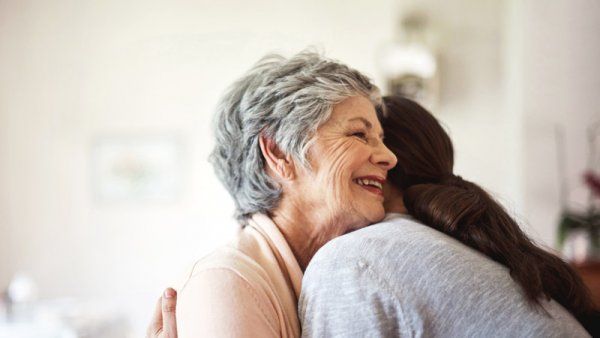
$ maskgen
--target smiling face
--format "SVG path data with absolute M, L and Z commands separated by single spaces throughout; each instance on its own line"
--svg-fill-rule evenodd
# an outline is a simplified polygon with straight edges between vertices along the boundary
M 297 193 L 296 198 L 312 219 L 318 220 L 316 224 L 326 224 L 326 228 L 316 229 L 326 240 L 381 220 L 384 216 L 382 184 L 383 186 L 388 172 L 396 163 L 396 158 L 383 143 L 383 132 L 372 103 L 366 97 L 356 96 L 347 99 L 334 106 L 330 119 L 319 128 L 307 154 L 311 169 L 299 169 L 294 189 Z

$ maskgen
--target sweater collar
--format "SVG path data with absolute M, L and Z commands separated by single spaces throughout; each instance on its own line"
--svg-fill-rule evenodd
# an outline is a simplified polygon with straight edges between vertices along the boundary
M 267 238 L 279 258 L 281 258 L 289 276 L 295 293 L 298 300 L 300 295 L 301 285 L 303 274 L 298 262 L 285 238 L 275 223 L 267 215 L 260 213 L 252 214 L 252 217 L 249 221 L 250 225 L 256 228 Z
M 386 213 L 384 219 L 381 221 L 383 222 L 398 218 L 400 218 L 408 220 L 414 220 L 414 219 L 411 215 L 407 214 L 399 213 L 391 212 L 393 213 Z

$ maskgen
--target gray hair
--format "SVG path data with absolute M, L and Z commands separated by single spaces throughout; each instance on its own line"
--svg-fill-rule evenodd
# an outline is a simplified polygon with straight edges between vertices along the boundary
M 309 168 L 306 154 L 317 128 L 329 119 L 333 106 L 347 98 L 360 95 L 370 99 L 376 107 L 380 106 L 381 100 L 378 88 L 363 74 L 336 61 L 325 58 L 317 53 L 304 51 L 290 58 L 285 58 L 279 55 L 267 55 L 229 88 L 219 103 L 215 119 L 215 147 L 210 156 L 210 160 L 218 177 L 234 199 L 236 207 L 235 217 L 244 224 L 250 215 L 257 212 L 268 213 L 276 207 L 281 197 L 281 190 L 277 183 L 267 174 L 259 144 L 259 137 L 261 133 L 274 141 L 283 152 L 305 167 Z

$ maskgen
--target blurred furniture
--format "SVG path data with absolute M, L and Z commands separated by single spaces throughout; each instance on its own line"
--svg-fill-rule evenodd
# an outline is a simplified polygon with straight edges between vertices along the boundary
M 120 312 L 118 307 L 98 301 L 87 301 L 71 299 L 52 299 L 18 304 L 14 304 L 11 310 L 0 315 L 0 337 L 37 338 L 125 338 L 130 337 L 130 326 L 124 315 Z
M 600 261 L 591 262 L 575 263 L 572 264 L 581 276 L 584 282 L 591 292 L 592 298 L 597 307 L 600 306 Z
M 0 337 L 38 338 L 42 337 L 55 338 L 78 338 L 78 336 L 74 329 L 57 322 L 39 322 L 17 321 L 0 321 Z

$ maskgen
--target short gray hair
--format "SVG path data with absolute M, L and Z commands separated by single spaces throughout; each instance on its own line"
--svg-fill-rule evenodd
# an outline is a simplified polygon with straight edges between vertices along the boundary
M 281 188 L 267 174 L 259 144 L 259 137 L 261 133 L 273 140 L 283 152 L 305 167 L 309 167 L 306 154 L 317 128 L 329 119 L 333 106 L 347 98 L 360 95 L 370 99 L 376 107 L 381 106 L 381 99 L 378 88 L 365 75 L 336 61 L 325 58 L 318 53 L 306 51 L 289 58 L 273 54 L 264 57 L 242 77 L 228 89 L 218 105 L 215 120 L 215 147 L 209 157 L 217 175 L 234 199 L 236 207 L 235 216 L 243 225 L 251 214 L 259 212 L 267 214 L 277 206 L 281 195 Z

